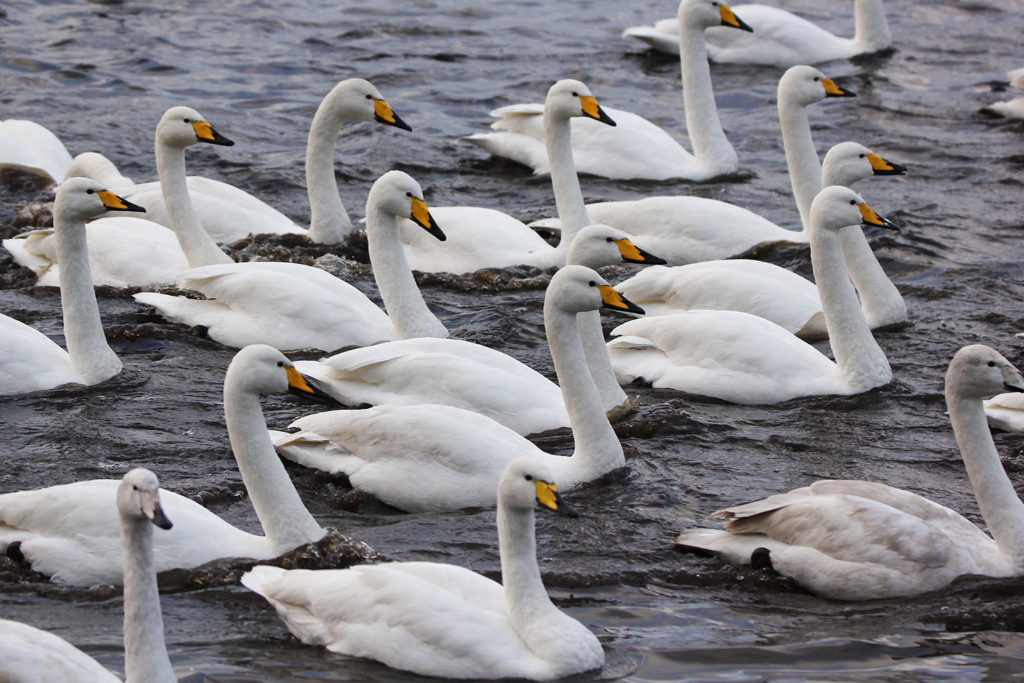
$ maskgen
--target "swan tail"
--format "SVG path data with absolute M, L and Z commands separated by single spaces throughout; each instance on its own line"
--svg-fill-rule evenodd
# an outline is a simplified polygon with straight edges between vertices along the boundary
M 309 431 L 290 434 L 268 430 L 275 448 L 281 456 L 300 465 L 332 474 L 343 474 L 350 476 L 367 463 L 354 455 L 342 445 Z
M 636 39 L 659 51 L 678 54 L 679 49 L 678 40 L 678 36 L 665 34 L 652 26 L 635 26 L 626 28 L 622 33 L 622 37 Z M 709 51 L 712 46 L 708 45 Z
M 243 575 L 240 580 L 243 586 L 263 597 L 269 601 L 274 601 L 264 591 L 264 585 L 280 577 L 287 571 L 280 567 L 261 565 L 257 565 Z
M 738 534 L 716 529 L 697 528 L 685 530 L 678 535 L 675 542 L 677 549 L 715 555 L 733 564 L 744 565 L 750 564 L 753 552 L 757 549 L 765 546 L 770 542 L 765 536 L 758 534 Z
M 210 300 L 192 299 L 152 292 L 140 292 L 133 295 L 134 299 L 140 303 L 151 306 L 157 309 L 159 313 L 169 320 L 189 325 L 207 325 L 206 319 L 208 314 L 212 309 L 227 310 L 223 304 Z
M 16 263 L 31 270 L 39 277 L 55 264 L 45 253 L 41 243 L 44 239 L 53 234 L 53 228 L 30 231 L 2 241 L 3 247 L 9 252 Z
M 544 112 L 544 108 L 543 104 L 535 103 L 523 103 L 517 104 L 509 105 L 492 110 L 489 115 L 498 119 L 515 117 L 538 116 L 542 116 Z M 496 121 L 491 126 L 500 130 L 501 121 Z
M 464 139 L 480 147 L 494 156 L 510 159 L 525 166 L 531 167 L 536 175 L 551 173 L 544 145 L 539 141 L 515 132 L 500 131 L 493 133 L 483 133 L 466 136 Z

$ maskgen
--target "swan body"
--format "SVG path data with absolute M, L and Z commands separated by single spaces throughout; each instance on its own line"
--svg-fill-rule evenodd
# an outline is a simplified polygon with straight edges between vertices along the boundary
M 121 543 L 125 560 L 124 604 L 125 666 L 128 683 L 173 683 L 176 679 L 166 651 L 155 569 L 153 565 L 152 525 L 167 530 L 173 526 L 162 510 L 157 479 L 148 469 L 134 469 L 124 475 L 116 490 L 116 508 L 121 530 Z M 12 683 L 35 681 L 84 681 L 107 683 L 120 680 L 87 655 L 57 636 L 17 622 L 0 620 L 0 679 Z
M 71 156 L 59 138 L 48 129 L 34 121 L 19 119 L 8 119 L 0 122 L 0 167 L 14 167 L 40 175 L 56 183 L 63 177 L 66 168 L 71 162 Z
M 354 487 L 364 490 L 392 505 L 408 511 L 437 511 L 493 503 L 499 475 L 514 457 L 529 454 L 543 461 L 564 488 L 587 482 L 625 464 L 624 455 L 602 407 L 600 397 L 587 368 L 576 319 L 578 313 L 604 307 L 639 312 L 608 285 L 594 270 L 578 265 L 567 265 L 552 277 L 545 300 L 545 325 L 576 447 L 571 457 L 543 453 L 521 436 L 486 417 L 465 410 L 439 405 L 415 406 L 404 405 L 382 406 L 359 411 L 339 411 L 305 417 L 291 425 L 300 429 L 296 435 L 274 435 L 283 456 L 327 471 L 347 473 Z
M 1024 378 L 1006 359 L 989 347 L 974 345 L 961 348 L 954 357 L 946 375 L 945 395 L 953 428 L 978 503 L 991 537 L 958 513 L 908 491 L 867 481 L 820 481 L 803 488 L 716 512 L 714 517 L 726 520 L 726 530 L 694 529 L 680 533 L 677 545 L 710 551 L 734 563 L 769 565 L 820 596 L 842 600 L 865 600 L 911 595 L 942 588 L 959 575 L 976 574 L 999 577 L 1024 575 L 1024 508 L 1003 468 L 985 420 L 982 398 L 1007 388 L 1024 393 Z
M 373 183 L 367 204 L 367 232 L 374 275 L 391 318 L 353 286 L 315 267 L 299 264 L 271 262 L 226 263 L 191 269 L 181 274 L 180 286 L 202 293 L 208 298 L 201 300 L 142 291 L 134 296 L 137 301 L 156 307 L 168 319 L 190 325 L 204 325 L 212 339 L 235 348 L 261 342 L 282 349 L 314 348 L 329 351 L 352 345 L 362 346 L 389 339 L 425 336 L 448 336 L 444 326 L 427 308 L 405 261 L 399 237 L 395 215 L 408 215 L 438 240 L 445 238 L 430 215 L 418 184 L 404 172 L 390 171 Z
M 694 152 L 687 151 L 670 135 L 643 117 L 625 111 L 608 109 L 608 114 L 618 123 L 614 129 L 600 129 L 585 120 L 574 124 L 572 150 L 578 172 L 618 179 L 642 178 L 656 180 L 682 178 L 700 181 L 735 172 L 738 167 L 738 158 L 722 130 L 714 100 L 704 38 L 705 28 L 720 25 L 750 30 L 724 3 L 708 0 L 681 0 L 677 19 L 684 28 L 677 39 L 679 45 L 687 128 Z M 538 174 L 552 172 L 549 151 L 544 148 L 544 125 L 539 104 L 506 106 L 491 113 L 499 119 L 490 125 L 495 132 L 467 136 L 467 140 L 498 156 L 506 157 L 530 167 Z
M 1024 95 L 1006 101 L 996 102 L 985 107 L 986 110 L 1007 118 L 1024 119 Z M 1024 90 L 1024 68 L 1019 68 L 1007 72 L 1010 82 L 1010 86 L 1017 90 Z
M 724 201 L 692 196 L 655 196 L 634 200 L 603 202 L 586 205 L 586 211 L 591 220 L 618 228 L 673 265 L 680 265 L 735 256 L 762 244 L 777 242 L 807 242 L 807 230 L 788 230 L 746 209 Z M 778 94 L 780 119 L 790 176 L 798 206 L 808 206 L 815 193 L 821 189 L 821 169 L 811 135 L 807 107 L 828 97 L 849 97 L 852 93 L 840 87 L 814 67 L 800 66 L 788 70 L 779 81 Z M 552 228 L 554 221 L 547 219 L 530 224 L 536 227 Z M 803 217 L 806 207 L 800 209 Z
M 54 218 L 57 250 L 66 267 L 60 273 L 61 300 L 68 351 L 64 350 L 41 333 L 9 317 L 0 315 L 0 394 L 15 394 L 48 389 L 69 384 L 92 385 L 106 380 L 122 371 L 122 364 L 106 342 L 92 283 L 87 252 L 85 219 L 111 209 L 136 212 L 141 209 L 106 190 L 96 182 L 86 179 L 77 180 L 58 189 L 54 205 Z
M 293 391 L 309 395 L 315 392 L 281 353 L 267 346 L 250 346 L 236 354 L 225 377 L 225 415 L 232 446 L 244 482 L 266 535 L 260 536 L 241 531 L 192 500 L 165 490 L 161 498 L 164 511 L 176 522 L 174 528 L 156 538 L 153 551 L 155 571 L 194 567 L 218 558 L 243 557 L 265 560 L 322 537 L 324 532 L 303 505 L 268 438 L 259 402 L 260 394 Z M 116 480 L 90 480 L 41 489 L 0 494 L 0 547 L 9 549 L 13 543 L 31 567 L 58 582 L 79 585 L 121 583 L 123 568 L 115 500 L 119 484 Z
M 1017 393 L 1002 393 L 984 401 L 984 409 L 989 425 L 993 428 L 1011 432 L 1017 432 L 1024 431 L 1024 397 Z
M 533 510 L 537 504 L 557 512 L 573 514 L 558 497 L 556 480 L 542 462 L 520 457 L 508 465 L 497 487 L 498 510 L 497 517 L 503 584 L 456 565 L 425 562 L 397 562 L 335 570 L 307 571 L 258 566 L 243 576 L 242 584 L 269 600 L 295 637 L 308 644 L 322 645 L 332 652 L 374 659 L 391 667 L 424 675 L 452 678 L 512 678 L 548 680 L 602 667 L 605 656 L 598 640 L 585 626 L 557 609 L 547 596 L 537 563 Z
M 871 335 L 843 261 L 839 231 L 858 222 L 891 226 L 872 212 L 857 194 L 848 188 L 834 186 L 823 189 L 812 205 L 811 258 L 836 363 L 769 320 L 742 312 L 697 310 L 628 321 L 614 329 L 608 347 L 612 365 L 621 384 L 642 378 L 658 387 L 665 387 L 740 403 L 769 404 L 807 395 L 859 393 L 887 383 L 893 378 L 887 359 Z
M 767 5 L 753 4 L 737 5 L 735 9 L 753 30 L 748 34 L 739 34 L 715 27 L 708 30 L 706 37 L 710 60 L 717 63 L 762 64 L 785 68 L 799 64 L 813 64 L 838 59 L 848 59 L 857 55 L 881 51 L 890 48 L 892 41 L 881 0 L 854 0 L 856 30 L 853 38 L 839 37 L 809 21 L 782 9 Z M 623 36 L 638 39 L 661 52 L 678 53 L 678 22 L 674 19 L 663 19 L 650 26 L 629 27 L 624 31 Z

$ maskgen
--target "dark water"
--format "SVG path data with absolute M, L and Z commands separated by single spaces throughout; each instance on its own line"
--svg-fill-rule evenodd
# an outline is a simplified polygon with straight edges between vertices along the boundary
M 618 426 L 629 468 L 568 495 L 583 515 L 574 521 L 540 515 L 537 532 L 545 579 L 558 603 L 598 634 L 609 656 L 605 671 L 578 678 L 640 681 L 1001 680 L 1024 679 L 1024 580 L 964 580 L 939 593 L 911 599 L 848 605 L 815 599 L 786 582 L 673 551 L 673 535 L 721 507 L 831 477 L 869 479 L 907 487 L 980 520 L 944 411 L 940 382 L 951 353 L 966 343 L 986 342 L 1021 362 L 1024 328 L 1020 200 L 1024 173 L 1024 127 L 982 115 L 1006 69 L 1020 66 L 1024 7 L 1012 2 L 886 0 L 896 53 L 823 66 L 859 98 L 816 105 L 811 117 L 818 149 L 853 139 L 912 169 L 905 179 L 878 179 L 859 187 L 872 206 L 904 227 L 899 235 L 872 236 L 880 257 L 907 300 L 912 324 L 878 336 L 894 367 L 895 383 L 859 397 L 805 399 L 770 407 L 738 407 L 637 388 L 640 410 Z M 423 183 L 429 203 L 493 205 L 527 220 L 554 213 L 549 183 L 456 139 L 487 127 L 487 110 L 511 102 L 540 101 L 549 84 L 562 77 L 582 78 L 606 105 L 638 111 L 684 139 L 676 62 L 645 53 L 617 36 L 624 27 L 672 14 L 673 2 L 350 2 L 273 2 L 111 3 L 11 2 L 0 20 L 1 116 L 31 118 L 56 131 L 72 152 L 102 150 L 138 181 L 153 178 L 152 128 L 167 106 L 189 103 L 237 143 L 235 147 L 189 151 L 190 170 L 249 188 L 301 222 L 308 221 L 302 162 L 309 119 L 322 96 L 340 79 L 358 75 L 374 81 L 415 133 L 356 123 L 345 128 L 338 143 L 343 200 L 358 218 L 370 183 L 387 169 L 401 168 Z M 99 293 L 105 326 L 127 370 L 102 386 L 0 399 L 0 492 L 120 474 L 133 465 L 152 467 L 166 487 L 201 500 L 234 524 L 258 529 L 232 459 L 221 414 L 220 383 L 233 352 L 151 315 L 122 290 Z M 179 674 L 194 680 L 411 680 L 415 677 L 297 644 L 263 600 L 234 585 L 164 595 L 164 618 L 171 657 Z M 715 67 L 713 75 L 721 117 L 750 180 L 702 185 L 582 180 L 589 201 L 684 192 L 729 199 L 787 225 L 796 224 L 773 102 L 778 73 L 774 68 Z M 317 519 L 369 543 L 390 558 L 452 561 L 493 576 L 498 572 L 492 509 L 405 516 L 347 494 L 343 483 L 293 467 L 297 487 Z M 423 278 L 424 295 L 457 337 L 496 346 L 551 374 L 540 318 L 545 275 L 524 271 L 477 278 Z M 0 615 L 55 631 L 118 671 L 122 668 L 120 597 L 110 590 L 68 590 L 7 571 L 0 574 Z M 0 255 L 0 309 L 62 340 L 58 292 L 31 287 L 32 278 Z M 852 32 L 851 2 L 799 0 L 784 5 L 843 34 Z M 996 434 L 1008 470 L 1024 491 L 1024 437 Z M 268 423 L 277 428 L 315 408 L 273 396 L 265 401 Z M 247 254 L 282 254 L 310 261 L 325 251 L 270 241 L 236 247 Z M 356 245 L 338 253 L 353 283 L 375 294 L 365 259 Z M 7 189 L 0 210 L 3 225 L 37 193 Z M 807 273 L 807 251 L 781 248 L 766 257 Z M 555 453 L 572 449 L 567 435 L 541 442 Z M 629 272 L 621 267 L 605 273 L 614 283 Z

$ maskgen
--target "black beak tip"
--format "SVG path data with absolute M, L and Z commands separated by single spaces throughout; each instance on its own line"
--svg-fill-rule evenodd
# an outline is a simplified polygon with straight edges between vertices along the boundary
M 337 400 L 329 394 L 320 389 L 310 378 L 303 376 L 307 384 L 312 391 L 307 391 L 295 387 L 289 386 L 288 392 L 305 398 L 317 403 L 329 405 L 340 405 Z
M 745 22 L 737 17 L 736 19 L 739 25 L 736 27 L 741 30 L 753 33 L 754 29 Z
M 666 260 L 662 258 L 649 253 L 643 250 L 639 250 L 643 257 L 643 260 L 638 262 L 650 265 L 663 265 L 668 264 Z
M 1024 387 L 1019 386 L 1010 384 L 1011 383 L 1004 382 L 1004 388 L 1009 392 L 1020 393 L 1024 393 Z
M 124 204 L 124 208 L 116 210 L 132 212 L 146 213 L 146 209 L 141 206 L 128 201 L 123 198 L 121 198 L 122 203 Z
M 428 233 L 430 234 L 440 241 L 446 241 L 447 237 L 440 227 L 431 219 L 429 228 L 427 228 Z

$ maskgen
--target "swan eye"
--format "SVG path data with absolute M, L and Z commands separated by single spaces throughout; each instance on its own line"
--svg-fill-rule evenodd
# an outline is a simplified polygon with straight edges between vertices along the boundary
M 574 91 L 573 93 L 572 91 L 572 96 L 577 97 L 579 97 L 578 93 Z
M 850 205 L 852 206 L 856 206 L 857 202 L 854 200 L 850 200 Z
M 365 96 L 367 100 L 372 100 L 373 98 L 373 96 L 369 94 L 368 94 Z
M 590 281 L 589 280 L 588 285 L 592 287 L 596 286 L 596 282 L 592 281 Z
M 532 481 L 533 478 L 532 475 L 528 474 L 524 476 L 527 481 Z
M 866 158 L 866 155 L 865 154 L 861 154 L 860 153 L 859 158 Z
M 820 81 L 820 77 L 815 76 L 814 79 L 815 82 L 819 82 Z
M 606 237 L 606 241 L 607 243 L 611 243 L 614 241 L 613 238 L 609 237 Z
M 284 367 L 284 362 L 282 361 L 278 361 L 277 364 L 278 367 Z
M 193 122 L 188 118 L 186 118 L 182 120 L 186 123 L 189 123 Z
M 137 491 L 139 490 L 137 485 L 133 485 L 133 490 Z
M 87 189 L 86 192 L 88 194 L 94 194 L 94 190 L 92 189 Z
M 406 192 L 405 195 L 407 197 L 412 198 L 413 196 L 411 192 Z
M 996 366 L 996 362 L 994 361 L 990 361 L 986 364 L 990 367 L 994 367 Z

